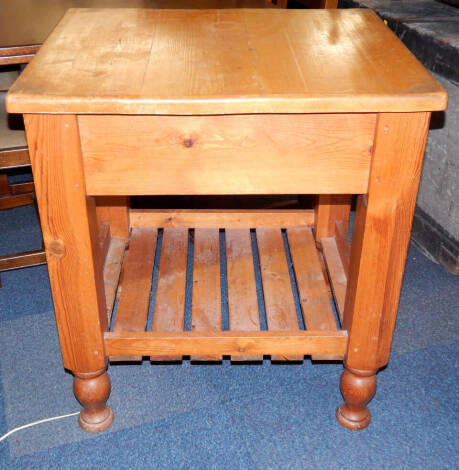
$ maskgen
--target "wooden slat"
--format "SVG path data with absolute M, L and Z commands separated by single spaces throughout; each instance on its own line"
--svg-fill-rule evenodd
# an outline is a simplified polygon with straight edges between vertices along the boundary
M 337 246 L 335 237 L 323 237 L 321 241 L 326 265 L 329 276 L 330 282 L 335 300 L 335 304 L 338 312 L 341 323 L 343 323 L 343 316 L 347 285 L 347 277 Z
M 318 355 L 327 354 L 344 356 L 348 340 L 347 331 L 287 331 L 283 332 L 261 331 L 256 332 L 238 331 L 230 331 L 214 332 L 208 331 L 204 333 L 196 332 L 171 333 L 137 332 L 105 333 L 104 337 L 107 354 L 114 355 L 135 354 L 140 356 L 145 355 L 197 355 L 214 355 L 216 351 L 220 355 L 235 355 L 239 354 L 254 355 L 275 354 L 282 357 L 290 357 L 299 353 L 303 355 Z
M 302 311 L 305 325 L 308 330 L 317 330 L 332 331 L 337 329 L 335 320 L 331 306 L 326 284 L 311 229 L 305 228 L 300 228 L 296 229 L 291 229 L 287 231 L 290 250 L 292 258 Z M 313 356 L 312 360 L 325 360 L 340 359 L 332 356 Z
M 234 210 L 228 209 L 216 210 L 206 209 L 208 210 L 148 209 L 133 209 L 130 213 L 130 222 L 132 227 L 177 227 L 186 228 L 190 227 L 197 228 L 254 228 L 261 227 L 270 228 L 279 227 L 284 228 L 304 226 L 312 226 L 314 223 L 314 210 L 308 210 L 273 209 L 269 210 Z
M 194 236 L 194 259 L 193 282 L 192 305 L 192 331 L 209 333 L 221 331 L 222 326 L 221 307 L 220 270 L 219 245 L 219 229 L 195 229 Z M 191 360 L 208 361 L 218 361 L 222 359 L 221 355 L 213 353 L 209 354 L 192 355 Z
M 13 183 L 9 185 L 11 193 L 12 194 L 16 194 L 33 193 L 35 188 L 33 182 L 31 181 L 25 181 L 27 182 Z
M 0 197 L 0 210 L 4 210 L 22 206 L 34 203 L 34 197 L 33 193 L 29 194 L 23 194 L 15 195 Z
M 188 233 L 188 229 L 165 228 L 163 234 L 159 276 L 156 297 L 156 302 L 153 320 L 153 332 L 178 332 L 183 331 L 184 325 L 185 297 Z M 181 356 L 150 356 L 151 361 L 177 361 L 182 359 Z
M 26 147 L 16 147 L 12 148 L 0 149 L 0 170 L 11 168 L 15 168 L 27 166 L 30 166 L 30 162 L 29 153 Z
M 269 330 L 274 331 L 285 330 L 294 331 L 299 329 L 288 270 L 286 256 L 282 236 L 280 229 L 256 229 L 262 279 L 267 324 Z M 299 361 L 303 360 L 303 355 L 295 355 L 286 356 L 272 355 L 272 360 L 284 360 Z
M 122 238 L 112 237 L 110 241 L 105 262 L 103 274 L 105 290 L 106 306 L 107 310 L 108 326 L 110 324 L 116 293 L 118 286 L 122 264 L 126 246 L 126 240 Z
M 144 331 L 146 324 L 148 312 L 150 291 L 156 243 L 157 229 L 135 229 L 132 232 L 128 251 L 123 266 L 123 283 L 115 320 L 113 331 Z M 128 356 L 124 357 L 110 357 L 111 361 L 130 360 L 141 360 L 141 357 Z
M 42 250 L 37 250 L 13 254 L 13 255 L 0 256 L 0 271 L 6 271 L 26 267 L 34 266 L 46 263 L 46 258 L 45 251 L 41 249 Z
M 120 115 L 101 116 L 97 115 L 78 116 L 86 180 L 86 188 L 89 195 L 135 195 L 154 194 L 159 195 L 228 194 L 363 193 L 367 191 L 376 114 L 335 114 L 264 114 L 189 116 L 132 116 L 127 119 Z
M 225 229 L 226 243 L 228 298 L 229 320 L 230 330 L 253 331 L 260 331 L 260 324 L 256 290 L 255 277 L 251 241 L 250 229 Z M 263 360 L 262 356 L 233 355 L 231 359 L 235 361 L 254 360 Z
M 0 56 L 0 66 L 5 65 L 18 64 L 22 64 L 30 62 L 35 55 L 33 54 L 26 54 L 24 55 L 20 55 L 4 56 Z

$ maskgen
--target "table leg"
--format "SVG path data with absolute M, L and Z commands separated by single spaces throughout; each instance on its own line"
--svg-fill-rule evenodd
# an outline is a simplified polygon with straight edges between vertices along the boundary
M 107 428 L 113 420 L 113 413 L 106 403 L 110 390 L 110 381 L 106 372 L 107 362 L 104 349 L 103 332 L 107 330 L 107 319 L 97 231 L 96 213 L 94 198 L 86 196 L 77 119 L 75 115 L 25 115 L 26 131 L 33 171 L 39 212 L 47 258 L 56 318 L 64 367 L 74 372 L 74 392 L 83 407 L 79 422 L 85 430 L 96 432 Z
M 372 418 L 366 405 L 376 391 L 376 371 L 388 362 L 403 274 L 417 192 L 422 166 L 422 161 L 431 113 L 379 114 L 376 131 L 368 195 L 359 197 L 355 222 L 343 323 L 349 334 L 348 350 L 345 359 L 345 368 L 341 381 L 341 388 L 345 402 L 337 410 L 338 421 L 347 428 L 356 430 L 366 427 Z

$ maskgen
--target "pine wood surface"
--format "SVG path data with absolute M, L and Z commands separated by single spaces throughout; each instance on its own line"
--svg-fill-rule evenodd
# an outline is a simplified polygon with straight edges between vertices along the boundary
M 105 197 L 101 196 L 96 198 L 96 213 L 99 224 L 108 223 L 110 227 L 110 231 L 112 236 L 125 239 L 127 241 L 129 238 L 130 225 L 129 218 L 129 198 L 124 196 L 114 197 Z
M 352 196 L 351 194 L 321 194 L 316 196 L 315 215 L 315 221 L 314 230 L 316 241 L 320 243 L 320 239 L 323 237 L 327 237 L 334 236 L 336 229 L 336 224 L 339 220 L 342 223 L 344 231 L 348 231 L 349 217 L 351 208 Z
M 268 329 L 273 330 L 285 330 L 294 331 L 299 329 L 298 321 L 297 317 L 284 247 L 281 231 L 278 229 L 257 229 L 257 239 L 263 287 L 265 310 Z M 282 356 L 273 355 L 272 360 L 282 360 L 299 361 L 303 359 L 302 355 Z
M 119 331 L 127 328 L 131 331 L 141 331 L 145 329 L 148 308 L 149 292 L 151 281 L 156 241 L 157 229 L 136 229 L 133 232 L 130 242 L 129 248 L 123 264 L 123 270 L 124 272 L 122 290 L 117 311 L 116 320 L 114 326 L 114 331 Z
M 7 100 L 8 112 L 30 113 L 51 112 L 137 114 L 321 113 L 328 112 L 403 112 L 445 110 L 447 98 L 444 90 L 375 14 L 368 10 L 291 10 L 273 9 L 201 10 L 71 9 L 65 16 L 10 91 Z
M 308 330 L 315 330 L 336 331 L 337 327 L 335 319 L 333 314 L 325 280 L 311 229 L 307 228 L 296 228 L 287 231 L 290 251 L 294 268 L 300 303 L 302 308 L 303 318 L 305 325 Z M 312 360 L 331 360 L 337 358 L 330 356 L 313 356 Z
M 304 226 L 312 226 L 314 222 L 314 210 L 280 209 L 269 209 L 265 210 L 259 209 L 234 210 L 228 209 L 190 209 L 186 210 L 170 209 L 131 209 L 130 214 L 130 222 L 132 227 L 191 228 L 231 228 L 238 229 L 263 227 L 268 228 L 280 227 L 284 228 Z
M 156 295 L 156 301 L 153 320 L 153 331 L 157 332 L 166 331 L 184 331 L 185 299 L 186 273 L 188 247 L 188 230 L 183 228 L 165 228 L 163 234 L 158 285 Z M 180 356 L 174 357 L 156 356 L 152 356 L 150 360 L 157 361 L 170 361 L 181 360 Z
M 366 193 L 376 116 L 372 114 L 338 115 L 291 115 L 156 116 L 130 116 L 128 120 L 123 116 L 79 116 L 79 122 L 87 190 L 90 195 L 199 194 L 275 194 L 316 193 Z
M 409 240 L 417 192 L 422 166 L 422 162 L 430 119 L 430 113 L 390 114 L 381 113 L 378 120 L 368 196 L 360 196 L 356 214 L 347 292 L 344 312 L 343 327 L 351 332 L 346 362 L 349 367 L 361 370 L 373 370 L 385 365 L 388 361 Z
M 104 334 L 104 342 L 108 355 L 123 355 L 127 354 L 144 355 L 215 355 L 215 350 L 224 355 L 238 355 L 242 354 L 252 356 L 273 354 L 279 357 L 294 357 L 298 355 L 338 355 L 342 358 L 346 349 L 348 338 L 347 331 L 333 331 L 329 332 L 319 331 L 264 331 L 260 332 L 250 331 L 193 332 L 174 333 L 164 332 L 159 333 L 147 332 L 108 332 Z
M 34 175 L 34 180 L 43 236 L 46 252 L 56 318 L 64 367 L 70 370 L 83 373 L 97 371 L 106 367 L 106 359 L 102 333 L 108 329 L 103 281 L 99 250 L 97 225 L 94 200 L 86 197 L 76 116 L 28 115 L 25 119 L 27 138 Z
M 222 330 L 221 299 L 220 272 L 219 229 L 195 229 L 194 234 L 194 255 L 192 299 L 192 323 L 191 327 L 192 331 L 204 331 L 209 332 Z M 217 354 L 192 356 L 191 360 L 208 361 L 218 361 L 222 359 L 222 355 Z
M 249 229 L 225 229 L 227 268 L 228 298 L 229 324 L 230 330 L 255 331 L 260 330 L 260 322 L 255 280 L 251 237 Z M 262 360 L 263 356 L 232 355 L 231 359 L 235 361 L 252 360 L 250 361 Z
M 123 264 L 123 282 L 121 286 L 121 290 L 113 331 L 144 331 L 146 326 L 148 312 L 150 292 L 157 233 L 157 229 L 152 228 L 150 229 L 134 229 L 130 240 L 129 249 Z M 111 357 L 110 360 L 140 360 L 141 357 Z

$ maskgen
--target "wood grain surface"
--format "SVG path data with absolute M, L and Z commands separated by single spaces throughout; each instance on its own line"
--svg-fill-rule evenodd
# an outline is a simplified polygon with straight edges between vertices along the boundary
M 94 200 L 86 196 L 76 116 L 48 115 L 27 115 L 25 121 L 41 224 L 46 251 L 55 312 L 64 366 L 70 370 L 80 372 L 92 372 L 106 367 L 106 360 L 102 334 L 107 330 L 107 319 L 103 279 L 100 260 L 97 225 Z
M 260 330 L 260 322 L 255 280 L 254 263 L 252 251 L 250 229 L 225 229 L 226 246 L 227 268 L 228 298 L 229 323 L 230 330 L 251 331 L 256 330 Z M 235 361 L 252 360 L 263 360 L 262 356 L 233 355 L 231 359 Z
M 219 241 L 219 229 L 195 229 L 194 236 L 194 256 L 193 279 L 192 306 L 192 331 L 196 332 L 203 331 L 210 332 L 221 331 L 222 327 L 221 302 Z M 208 361 L 218 361 L 222 359 L 221 355 L 217 354 L 211 354 L 207 355 L 191 356 L 191 360 Z
M 307 228 L 296 228 L 287 231 L 288 240 L 291 254 L 302 312 L 305 326 L 307 330 L 313 330 L 336 331 L 337 327 L 331 306 L 330 299 L 322 268 L 311 229 Z M 312 360 L 331 360 L 337 358 L 332 356 L 313 356 Z
M 286 330 L 292 331 L 299 330 L 298 320 L 297 318 L 285 251 L 281 231 L 280 229 L 258 229 L 256 230 L 265 305 L 265 312 L 268 329 L 273 331 Z M 303 360 L 303 356 L 296 354 L 285 356 L 272 355 L 273 360 L 281 360 L 299 361 Z
M 430 119 L 430 113 L 416 113 L 406 114 L 393 113 L 379 115 L 368 196 L 359 198 L 356 214 L 343 322 L 343 327 L 351 332 L 346 362 L 349 367 L 361 370 L 370 370 L 384 366 L 388 360 L 397 311 L 417 192 L 422 166 L 422 162 Z
M 188 229 L 180 228 L 165 228 L 163 234 L 158 283 L 153 321 L 153 331 L 157 332 L 164 331 L 184 331 L 186 273 L 188 245 Z M 174 361 L 181 360 L 181 356 L 151 356 L 150 360 L 157 361 Z
M 108 354 L 122 355 L 126 354 L 147 355 L 167 354 L 172 355 L 191 355 L 198 354 L 213 355 L 216 350 L 225 355 L 236 355 L 240 354 L 253 355 L 264 355 L 273 354 L 287 356 L 300 353 L 304 355 L 317 354 L 343 355 L 347 346 L 348 336 L 346 331 L 275 331 L 250 332 L 244 331 L 222 331 L 220 332 L 191 332 L 173 333 L 135 332 L 105 333 L 104 342 Z
M 80 116 L 79 121 L 87 190 L 90 195 L 199 194 L 284 194 L 307 193 L 366 193 L 376 117 L 372 114 L 338 115 L 270 115 L 166 116 L 132 116 L 127 119 L 122 116 Z
M 156 244 L 157 229 L 152 228 L 148 229 L 134 229 L 130 240 L 129 249 L 125 257 L 122 268 L 123 272 L 123 281 L 121 285 L 121 290 L 113 331 L 145 331 L 147 319 L 152 275 Z M 141 356 L 126 357 L 111 357 L 111 361 L 141 360 Z
M 314 222 L 314 210 L 284 209 L 234 209 L 183 209 L 131 209 L 130 214 L 130 222 L 132 227 L 195 228 L 232 228 L 237 229 L 262 227 L 269 228 L 279 227 L 283 228 L 305 226 L 312 226 Z M 0 164 L 1 162 L 1 151 L 0 153 Z
M 6 102 L 10 113 L 48 112 L 136 114 L 213 114 L 248 113 L 399 112 L 441 110 L 446 107 L 447 96 L 444 90 L 375 14 L 368 10 L 293 10 L 271 9 L 206 10 L 72 9 L 65 16 L 10 91 Z

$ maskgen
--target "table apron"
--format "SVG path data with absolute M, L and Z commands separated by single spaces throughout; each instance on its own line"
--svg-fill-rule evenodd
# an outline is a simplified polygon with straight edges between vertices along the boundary
M 289 193 L 332 194 L 367 193 L 368 182 L 376 121 L 376 114 L 255 114 L 249 115 L 176 116 L 78 115 L 79 127 L 87 194 L 92 195 L 241 194 L 285 194 Z

